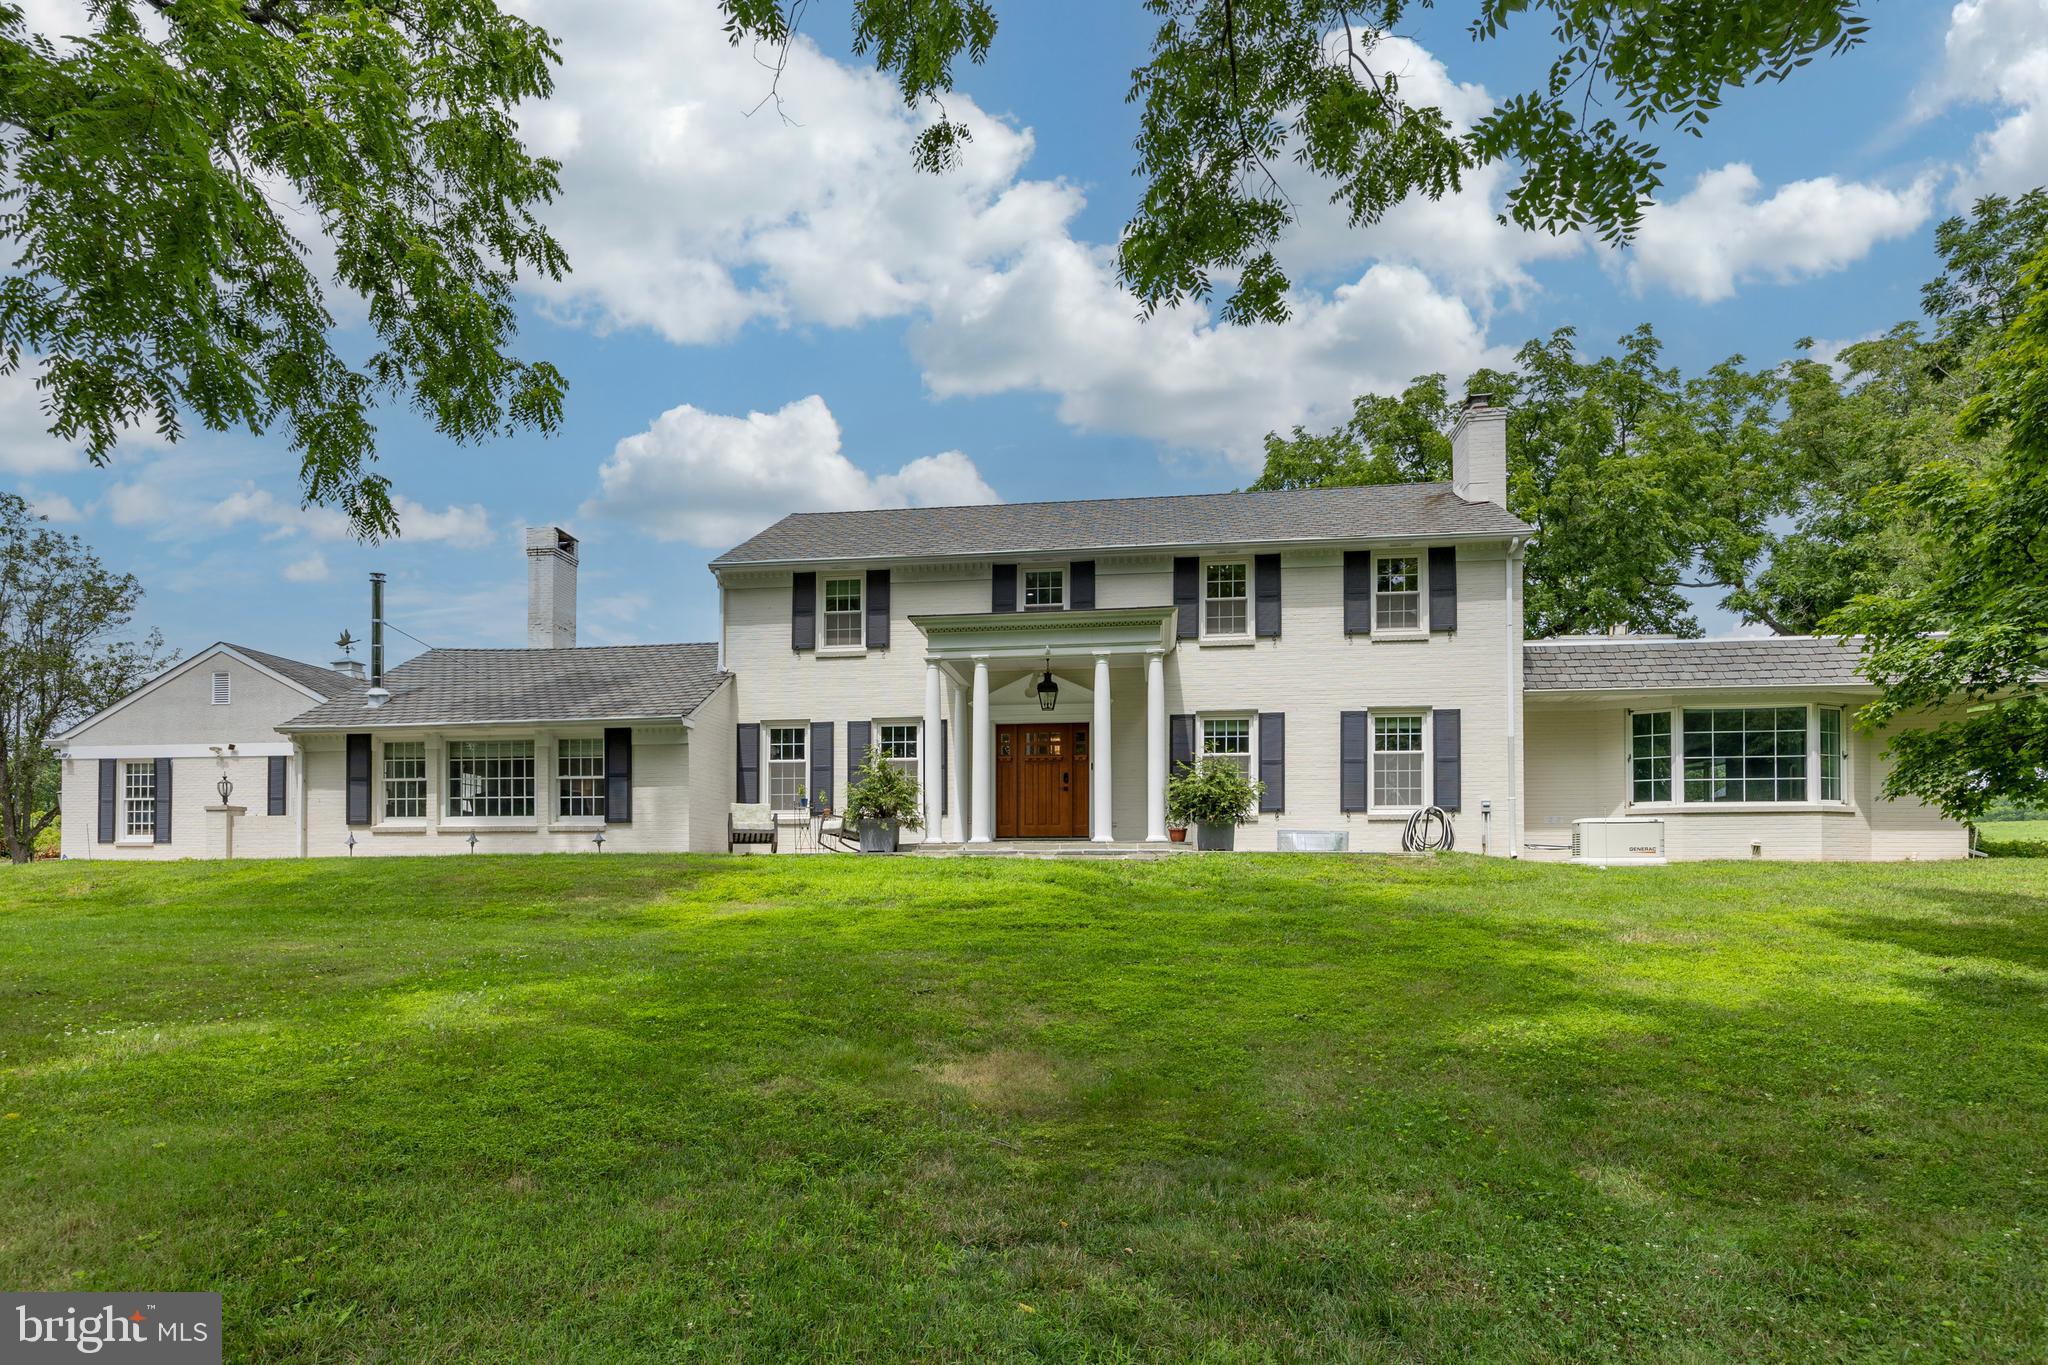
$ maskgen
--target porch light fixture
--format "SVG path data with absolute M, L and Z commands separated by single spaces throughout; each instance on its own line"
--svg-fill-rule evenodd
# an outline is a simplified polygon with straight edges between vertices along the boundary
M 1036 685 L 1035 692 L 1042 711 L 1049 712 L 1055 710 L 1058 697 L 1058 686 L 1050 670 L 1049 657 L 1048 653 L 1044 674 Z

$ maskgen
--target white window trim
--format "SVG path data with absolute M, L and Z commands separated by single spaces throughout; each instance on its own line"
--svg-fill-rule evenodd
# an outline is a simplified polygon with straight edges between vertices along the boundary
M 551 734 L 548 741 L 550 797 L 546 819 L 550 826 L 560 828 L 597 828 L 606 824 L 606 815 L 568 814 L 562 812 L 561 745 L 563 741 L 595 741 L 598 745 L 600 799 L 608 805 L 608 776 L 603 731 L 584 728 Z
M 375 742 L 373 757 L 375 784 L 372 829 L 411 830 L 427 827 L 436 813 L 437 785 L 434 780 L 434 769 L 437 758 L 437 747 L 423 737 L 416 739 L 379 739 Z M 393 744 L 420 744 L 425 767 L 424 804 L 425 814 L 415 817 L 394 817 L 384 814 L 388 807 L 388 779 L 386 775 L 386 750 Z
M 1195 748 L 1194 758 L 1199 763 L 1208 757 L 1206 742 L 1207 728 L 1212 721 L 1243 721 L 1247 723 L 1247 778 L 1254 782 L 1258 782 L 1259 744 L 1259 720 L 1257 711 L 1234 709 L 1196 713 L 1194 742 Z
M 541 814 L 544 777 L 544 753 L 551 749 L 540 735 L 514 734 L 467 736 L 444 740 L 438 747 L 438 761 L 440 765 L 441 790 L 429 793 L 438 803 L 439 822 L 437 827 L 444 830 L 537 830 L 545 820 Z M 450 808 L 454 797 L 448 769 L 452 756 L 452 748 L 457 744 L 484 743 L 521 743 L 531 743 L 534 763 L 534 811 L 531 815 L 469 816 L 456 814 Z
M 1850 772 L 1853 741 L 1848 704 L 1775 698 L 1767 694 L 1761 698 L 1725 703 L 1675 701 L 1672 705 L 1622 710 L 1623 795 L 1625 808 L 1637 812 L 1720 814 L 1843 812 L 1855 810 Z M 1787 709 L 1797 706 L 1806 711 L 1806 794 L 1804 799 L 1789 801 L 1691 801 L 1684 798 L 1684 710 L 1746 709 Z M 1658 713 L 1669 715 L 1671 726 L 1671 773 L 1672 799 L 1665 802 L 1638 802 L 1634 801 L 1632 716 Z M 1829 707 L 1842 710 L 1842 796 L 1838 799 L 1823 799 L 1820 794 L 1819 710 Z
M 1370 709 L 1368 713 L 1366 793 L 1368 819 L 1407 819 L 1417 811 L 1433 804 L 1433 728 L 1430 708 L 1389 707 Z M 1411 806 L 1389 806 L 1373 804 L 1377 789 L 1376 778 L 1380 755 L 1377 745 L 1377 723 L 1382 718 L 1413 718 L 1421 721 L 1420 780 L 1421 803 Z
M 879 749 L 881 745 L 881 731 L 884 726 L 895 727 L 909 727 L 912 731 L 916 754 L 909 760 L 893 759 L 889 760 L 898 763 L 909 762 L 911 778 L 918 783 L 921 793 L 923 786 L 922 765 L 925 752 L 922 719 L 918 717 L 897 717 L 893 718 L 876 718 L 871 720 L 870 747 Z M 854 780 L 850 774 L 848 781 Z
M 1199 626 L 1198 639 L 1201 643 L 1234 645 L 1255 643 L 1255 561 L 1253 557 L 1225 555 L 1198 560 L 1197 607 Z M 1207 576 L 1211 566 L 1233 566 L 1243 567 L 1245 587 L 1245 629 L 1240 632 L 1228 633 L 1212 632 L 1209 627 L 1207 606 L 1210 599 L 1207 592 Z
M 850 572 L 820 573 L 818 580 L 817 613 L 816 625 L 817 633 L 816 652 L 823 656 L 859 656 L 866 652 L 867 581 L 865 569 Z M 828 628 L 828 589 L 830 583 L 850 581 L 856 585 L 858 605 L 854 613 L 859 632 L 858 643 L 827 644 Z
M 1372 604 L 1371 639 L 1388 641 L 1427 640 L 1431 633 L 1428 548 L 1418 547 L 1394 547 L 1373 550 L 1368 568 L 1372 587 Z M 1381 596 L 1378 569 L 1381 559 L 1414 559 L 1417 564 L 1418 603 L 1417 607 L 1418 625 L 1414 627 L 1382 627 L 1379 620 Z
M 120 759 L 118 767 L 121 789 L 115 845 L 149 846 L 154 845 L 158 810 L 161 798 L 155 783 L 155 760 L 150 758 L 136 759 Z M 147 767 L 151 774 L 151 824 L 145 832 L 133 832 L 129 831 L 129 810 L 131 799 L 128 793 L 129 767 Z
M 812 726 L 810 721 L 781 720 L 761 722 L 761 804 L 767 805 L 778 819 L 794 819 L 808 814 L 808 804 L 815 795 L 810 789 L 812 750 Z M 798 791 L 803 795 L 806 805 L 779 810 L 774 807 L 773 790 L 774 767 L 778 764 L 795 763 L 799 770 Z M 778 760 L 771 757 L 773 750 L 772 732 L 779 729 L 795 729 L 801 734 L 802 757 L 795 760 Z
M 1018 567 L 1018 608 L 1020 612 L 1045 613 L 1064 611 L 1071 607 L 1072 585 L 1071 566 L 1069 562 L 1041 562 L 1037 563 L 1020 563 Z M 1055 606 L 1027 606 L 1028 590 L 1028 577 L 1031 573 L 1055 571 L 1061 574 L 1061 601 Z
M 230 705 L 232 700 L 232 673 L 228 670 L 213 670 L 211 677 L 211 690 L 210 699 L 212 705 Z

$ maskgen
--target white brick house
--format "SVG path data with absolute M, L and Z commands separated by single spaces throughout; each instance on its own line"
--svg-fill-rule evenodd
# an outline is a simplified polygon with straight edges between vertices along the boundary
M 65 735 L 65 856 L 222 856 L 275 856 L 437 852 L 723 849 L 730 806 L 766 804 L 794 823 L 803 805 L 838 807 L 865 752 L 880 746 L 924 787 L 927 841 L 977 847 L 1036 839 L 1163 843 L 1167 773 L 1193 760 L 1239 762 L 1266 790 L 1238 848 L 1275 849 L 1294 835 L 1340 836 L 1351 850 L 1395 850 L 1416 808 L 1447 811 L 1461 849 L 1500 856 L 1568 857 L 1575 821 L 1627 816 L 1658 820 L 1670 857 L 1879 858 L 1964 856 L 1967 831 L 1919 805 L 1882 799 L 1881 738 L 1855 732 L 1848 718 L 1874 692 L 1841 641 L 1523 641 L 1522 555 L 1532 529 L 1505 510 L 1505 412 L 1475 401 L 1459 421 L 1452 483 L 791 515 L 712 561 L 723 618 L 717 644 L 575 648 L 576 539 L 554 526 L 527 533 L 529 649 L 433 651 L 363 678 L 219 645 Z M 231 719 L 189 694 L 210 656 L 253 668 L 249 705 Z M 200 794 L 232 766 L 238 804 L 262 758 L 263 817 L 208 807 Z M 172 790 L 170 831 L 160 839 L 143 788 Z

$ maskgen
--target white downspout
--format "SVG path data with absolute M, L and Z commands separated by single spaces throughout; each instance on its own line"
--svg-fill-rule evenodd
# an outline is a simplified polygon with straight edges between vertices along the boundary
M 1510 541 L 1507 565 L 1507 606 L 1509 614 L 1507 677 L 1508 817 L 1506 821 L 1509 859 L 1519 859 L 1522 834 L 1522 810 L 1519 798 L 1519 781 L 1522 757 L 1522 657 L 1526 625 L 1522 604 L 1523 561 L 1526 537 Z

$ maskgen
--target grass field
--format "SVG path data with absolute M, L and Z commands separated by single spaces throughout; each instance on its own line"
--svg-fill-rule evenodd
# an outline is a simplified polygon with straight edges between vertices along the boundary
M 1986 822 L 1978 826 L 1980 837 L 1985 840 L 2035 842 L 2048 843 L 2048 819 Z
M 1165 1360 L 2040 1360 L 2048 1298 L 2048 865 L 2021 860 L 1910 866 L 1699 865 L 1623 873 L 1450 859 L 1183 858 L 1150 865 L 600 856 L 175 866 L 41 865 L 4 871 L 0 914 L 0 1284 L 19 1289 L 220 1289 L 230 1360 L 1160 1359 Z

